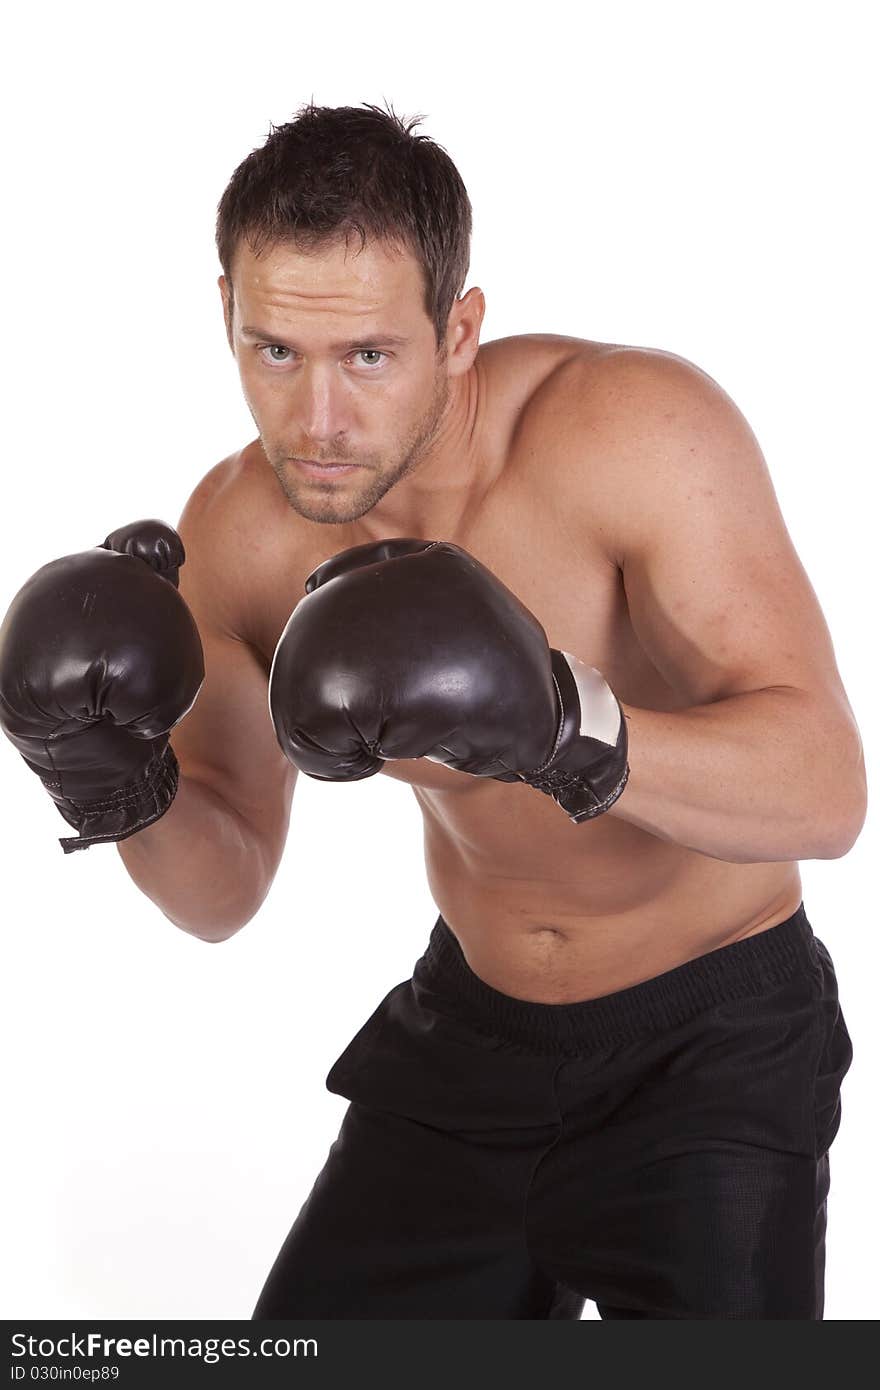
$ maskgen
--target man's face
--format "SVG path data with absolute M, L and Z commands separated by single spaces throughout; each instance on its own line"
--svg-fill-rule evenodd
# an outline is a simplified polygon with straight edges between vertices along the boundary
M 232 316 L 225 279 L 220 277 L 230 343 L 238 363 L 243 390 L 268 459 L 291 506 L 304 517 L 320 523 L 347 523 L 362 516 L 419 463 L 436 435 L 449 397 L 445 342 L 438 356 L 433 324 L 424 308 L 422 275 L 413 254 L 369 240 L 361 251 L 359 239 L 308 252 L 277 244 L 257 258 L 243 241 L 234 260 Z M 304 463 L 353 465 L 344 470 L 323 472 Z

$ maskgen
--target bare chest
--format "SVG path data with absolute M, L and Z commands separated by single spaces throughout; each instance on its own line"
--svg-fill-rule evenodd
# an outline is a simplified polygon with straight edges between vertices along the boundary
M 601 671 L 623 702 L 655 708 L 674 708 L 676 698 L 642 650 L 630 621 L 621 571 L 603 549 L 600 535 L 561 523 L 565 499 L 544 497 L 513 468 L 455 531 L 442 537 L 465 548 L 486 566 L 530 609 L 544 627 L 550 646 L 569 652 Z M 298 544 L 295 555 L 275 555 L 272 578 L 263 580 L 261 598 L 251 621 L 251 639 L 268 667 L 290 612 L 303 595 L 305 577 L 339 546 L 314 543 L 306 547 Z M 384 774 L 424 789 L 459 791 L 462 786 L 462 774 L 421 758 L 385 764 Z M 429 634 L 430 614 L 425 614 L 425 632 Z

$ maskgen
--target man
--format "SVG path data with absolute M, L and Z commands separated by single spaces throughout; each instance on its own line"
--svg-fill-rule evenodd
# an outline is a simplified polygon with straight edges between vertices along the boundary
M 184 509 L 177 536 L 157 523 L 139 523 L 33 577 L 8 614 L 2 644 L 4 725 L 79 834 L 65 848 L 114 840 L 131 877 L 175 924 L 209 942 L 227 939 L 259 911 L 283 853 L 297 769 L 334 781 L 381 772 L 410 783 L 424 818 L 427 875 L 440 915 L 411 979 L 392 989 L 330 1070 L 327 1086 L 351 1100 L 339 1136 L 259 1296 L 255 1317 L 578 1318 L 588 1297 L 606 1318 L 822 1318 L 828 1151 L 840 1121 L 839 1088 L 852 1056 L 830 957 L 805 917 L 797 860 L 845 855 L 864 822 L 865 784 L 860 740 L 817 601 L 789 539 L 758 444 L 734 404 L 704 372 L 671 354 L 543 334 L 479 343 L 484 294 L 463 288 L 469 260 L 470 204 L 456 168 L 440 148 L 379 108 L 307 108 L 243 161 L 221 199 L 217 229 L 225 328 L 259 437 L 206 473 Z M 45 677 L 46 625 L 63 608 L 77 653 Z

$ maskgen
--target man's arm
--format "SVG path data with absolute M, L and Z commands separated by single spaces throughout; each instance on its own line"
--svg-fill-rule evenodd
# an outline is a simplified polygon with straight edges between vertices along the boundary
M 186 548 L 186 561 L 180 572 L 180 590 L 198 624 L 205 660 L 205 681 L 193 708 L 170 735 L 181 773 L 176 798 L 161 820 L 118 844 L 119 853 L 132 879 L 175 925 L 207 941 L 222 941 L 243 926 L 259 909 L 275 876 L 285 844 L 296 773 L 279 748 L 268 713 L 268 675 L 258 653 L 237 635 L 236 611 L 250 590 L 249 567 L 253 560 L 244 546 L 234 484 L 237 460 L 233 457 L 210 471 L 194 491 L 177 527 Z
M 832 643 L 818 601 L 789 537 L 760 448 L 741 413 L 717 384 L 691 364 L 665 354 L 629 350 L 614 367 L 614 405 L 601 422 L 599 447 L 608 463 L 609 540 L 622 574 L 631 620 L 640 643 L 664 679 L 688 702 L 689 708 L 664 713 L 623 704 L 629 735 L 630 778 L 625 792 L 608 812 L 669 840 L 729 862 L 767 862 L 840 857 L 853 845 L 865 818 L 866 788 L 861 739 L 835 663 Z

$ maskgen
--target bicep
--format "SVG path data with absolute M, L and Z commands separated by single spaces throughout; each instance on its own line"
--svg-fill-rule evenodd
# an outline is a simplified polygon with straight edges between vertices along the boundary
M 684 364 L 673 363 L 660 398 L 653 402 L 649 393 L 646 420 L 651 426 L 625 469 L 618 550 L 629 610 L 636 636 L 664 679 L 693 703 L 706 703 L 745 691 L 788 685 L 845 704 L 830 636 L 814 591 L 789 536 L 762 453 L 743 416 L 717 385 Z

